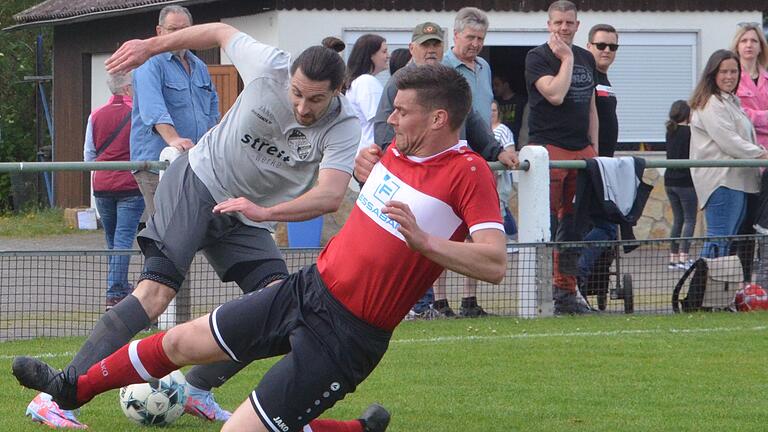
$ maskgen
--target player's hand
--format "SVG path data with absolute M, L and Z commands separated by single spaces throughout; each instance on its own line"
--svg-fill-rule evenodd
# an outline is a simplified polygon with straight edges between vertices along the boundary
M 390 218 L 399 224 L 398 230 L 404 237 L 408 246 L 415 251 L 422 252 L 427 250 L 429 246 L 429 235 L 418 226 L 415 216 L 408 205 L 399 201 L 388 201 L 382 209 L 382 213 L 386 214 Z
M 146 40 L 135 39 L 125 42 L 105 63 L 107 72 L 111 74 L 118 73 L 126 73 L 136 68 L 144 63 L 151 57 Z
M 213 209 L 213 213 L 227 213 L 240 212 L 247 218 L 255 222 L 261 222 L 269 220 L 268 209 L 257 205 L 245 198 L 241 197 L 237 198 L 231 198 L 216 205 Z
M 548 41 L 548 44 L 553 53 L 558 59 L 562 61 L 569 57 L 573 57 L 573 52 L 571 47 L 560 38 L 559 34 L 552 32 Z
M 361 182 L 365 182 L 370 174 L 375 164 L 381 159 L 382 151 L 380 147 L 375 144 L 371 144 L 370 146 L 361 150 L 358 154 L 355 160 L 354 177 Z
M 180 152 L 184 152 L 188 150 L 194 146 L 194 143 L 188 138 L 177 137 L 172 139 L 168 142 L 168 145 L 175 148 Z
M 516 152 L 513 147 L 510 147 L 498 154 L 498 161 L 502 163 L 506 167 L 511 169 L 518 168 L 519 164 L 519 160 Z

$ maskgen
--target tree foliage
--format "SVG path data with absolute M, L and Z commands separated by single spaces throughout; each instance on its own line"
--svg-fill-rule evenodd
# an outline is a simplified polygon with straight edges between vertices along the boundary
M 0 162 L 34 161 L 36 157 L 36 113 L 35 106 L 36 88 L 33 83 L 24 81 L 24 76 L 35 75 L 35 52 L 36 36 L 42 33 L 44 44 L 44 62 L 42 74 L 51 74 L 50 52 L 52 45 L 52 32 L 50 27 L 36 27 L 28 30 L 0 31 Z M 0 4 L 0 28 L 6 28 L 15 24 L 12 16 L 42 1 L 39 0 L 2 0 Z M 0 173 L 0 211 L 10 208 L 11 203 L 10 175 Z M 46 88 L 49 99 L 51 88 L 49 83 Z M 39 121 L 45 123 L 45 119 L 40 117 Z M 46 134 L 46 144 L 50 143 Z M 47 125 L 44 129 L 47 135 Z

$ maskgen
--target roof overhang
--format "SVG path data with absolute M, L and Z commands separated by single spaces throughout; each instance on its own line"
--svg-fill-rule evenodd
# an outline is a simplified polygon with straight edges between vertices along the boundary
M 76 15 L 56 17 L 25 22 L 14 25 L 1 29 L 5 31 L 10 31 L 41 26 L 52 25 L 69 24 L 125 15 L 140 13 L 155 10 L 159 10 L 168 5 L 180 5 L 185 6 L 204 3 L 210 3 L 219 1 L 221 0 L 165 0 L 165 1 L 142 4 L 132 6 L 109 9 L 97 10 L 90 12 L 80 13 Z

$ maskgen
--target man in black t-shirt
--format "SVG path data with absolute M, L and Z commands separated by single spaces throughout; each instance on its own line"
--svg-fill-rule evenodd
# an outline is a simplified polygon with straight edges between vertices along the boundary
M 595 100 L 599 122 L 598 147 L 599 156 L 610 157 L 614 156 L 618 135 L 618 121 L 616 113 L 617 99 L 607 75 L 608 69 L 614 61 L 618 47 L 618 35 L 616 30 L 613 26 L 606 24 L 596 24 L 589 31 L 587 48 L 594 57 L 596 64 L 596 77 Z M 600 218 L 593 217 L 591 221 L 592 225 L 590 230 L 584 237 L 583 241 L 604 241 L 615 240 L 617 236 L 616 225 Z M 579 273 L 582 283 L 586 283 L 588 277 L 596 271 L 595 264 L 606 248 L 602 247 L 592 247 L 583 249 L 579 262 Z
M 550 160 L 569 160 L 595 157 L 598 140 L 598 122 L 594 96 L 596 68 L 594 57 L 589 51 L 573 45 L 573 38 L 579 26 L 576 8 L 571 1 L 561 0 L 551 4 L 548 10 L 548 28 L 550 35 L 548 42 L 529 51 L 526 57 L 525 74 L 529 97 L 529 144 L 545 146 L 549 153 Z M 556 241 L 567 241 L 578 239 L 573 224 L 573 199 L 575 195 L 577 170 L 552 169 L 550 183 L 550 202 L 553 232 Z M 554 254 L 554 280 L 553 294 L 555 313 L 587 313 L 592 310 L 576 291 L 576 256 L 564 253 L 561 261 L 561 254 L 557 250 Z
M 606 24 L 597 24 L 590 29 L 587 47 L 594 57 L 596 64 L 597 85 L 595 91 L 595 99 L 599 122 L 598 152 L 600 156 L 613 157 L 618 137 L 618 121 L 616 113 L 617 103 L 616 95 L 608 78 L 607 72 L 615 59 L 618 46 L 618 35 L 616 30 L 613 26 Z

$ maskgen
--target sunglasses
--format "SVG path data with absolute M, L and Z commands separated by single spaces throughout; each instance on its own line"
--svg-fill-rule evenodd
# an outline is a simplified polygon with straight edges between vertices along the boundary
M 600 51 L 604 51 L 607 47 L 611 52 L 615 52 L 619 48 L 619 44 L 599 43 L 591 43 Z
M 762 29 L 762 24 L 757 22 L 739 22 L 737 25 L 740 27 L 744 28 L 748 27 L 751 28 L 755 28 Z

